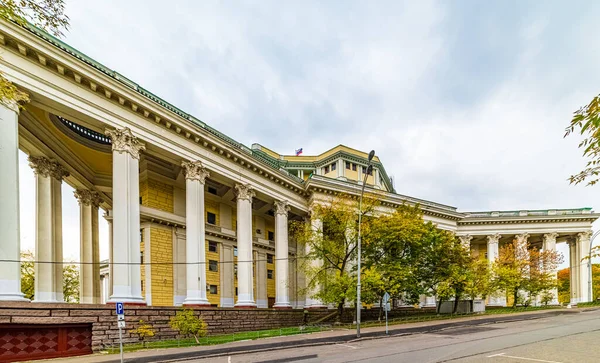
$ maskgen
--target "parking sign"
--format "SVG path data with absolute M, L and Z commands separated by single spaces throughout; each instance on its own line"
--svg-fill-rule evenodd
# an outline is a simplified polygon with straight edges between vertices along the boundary
M 124 308 L 123 303 L 119 302 L 117 302 L 116 305 L 116 314 L 119 315 L 123 315 L 124 313 Z

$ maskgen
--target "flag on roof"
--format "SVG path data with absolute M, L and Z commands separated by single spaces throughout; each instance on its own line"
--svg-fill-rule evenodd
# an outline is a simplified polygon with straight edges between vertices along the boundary
M 302 154 L 303 150 L 303 148 L 299 148 L 301 149 L 296 149 L 295 152 L 296 156 L 298 156 Z

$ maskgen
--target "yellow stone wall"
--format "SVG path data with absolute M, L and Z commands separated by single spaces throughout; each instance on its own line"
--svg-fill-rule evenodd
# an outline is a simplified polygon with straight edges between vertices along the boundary
M 275 296 L 275 258 L 274 254 L 271 251 L 267 253 L 273 255 L 273 263 L 268 263 L 268 259 L 266 265 L 267 271 L 269 270 L 273 270 L 273 278 L 269 279 L 267 275 L 267 297 L 270 298 L 274 298 Z
M 220 285 L 220 271 L 222 267 L 219 263 L 218 266 L 218 271 L 214 272 L 209 270 L 209 262 L 207 261 L 213 260 L 219 262 L 220 260 L 219 251 L 220 247 L 218 242 L 217 244 L 217 252 L 209 252 L 209 241 L 207 240 L 205 244 L 206 258 L 207 263 L 206 266 L 206 272 L 207 284 L 217 286 L 217 294 L 211 294 L 210 291 L 207 291 L 207 297 L 211 305 L 219 305 L 220 301 L 221 288 Z
M 172 306 L 174 302 L 173 289 L 174 280 L 173 269 L 173 234 L 172 229 L 159 227 L 150 227 L 150 241 L 143 241 L 146 244 L 150 243 L 150 256 L 144 255 L 144 261 L 154 263 L 151 267 L 151 283 L 152 305 L 157 306 Z M 140 195 L 142 199 L 142 205 L 172 213 L 173 211 L 173 186 L 152 179 L 148 179 L 140 183 Z M 142 280 L 145 280 L 144 268 L 142 268 Z
M 161 210 L 168 212 L 173 213 L 173 187 L 170 185 L 150 179 L 140 182 L 140 195 L 142 199 L 142 205 Z
M 216 222 L 215 225 L 218 226 L 220 225 L 220 203 L 216 201 L 209 200 L 205 200 L 205 213 L 209 212 L 215 214 L 216 218 Z
M 152 305 L 157 306 L 172 306 L 174 302 L 173 291 L 173 240 L 172 229 L 158 228 L 151 228 L 150 232 L 151 240 L 151 252 L 150 261 L 152 264 L 151 268 L 152 274 L 151 279 Z

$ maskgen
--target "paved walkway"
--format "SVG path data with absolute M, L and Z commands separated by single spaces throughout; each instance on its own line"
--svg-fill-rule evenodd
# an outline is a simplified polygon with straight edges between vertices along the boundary
M 281 337 L 266 338 L 257 340 L 232 342 L 220 345 L 161 349 L 151 349 L 137 352 L 125 353 L 125 361 L 133 363 L 185 360 L 195 358 L 202 358 L 262 351 L 266 351 L 296 347 L 322 345 L 357 341 L 355 330 L 338 329 L 323 332 Z M 579 313 L 585 309 L 552 309 L 541 311 L 507 314 L 473 316 L 461 318 L 395 325 L 389 327 L 389 333 L 396 336 L 429 333 L 451 328 L 525 320 L 530 320 L 559 315 Z M 86 356 L 48 360 L 41 362 L 82 363 L 115 363 L 120 362 L 119 354 L 95 354 Z M 385 327 L 362 328 L 360 340 L 373 339 L 385 336 Z

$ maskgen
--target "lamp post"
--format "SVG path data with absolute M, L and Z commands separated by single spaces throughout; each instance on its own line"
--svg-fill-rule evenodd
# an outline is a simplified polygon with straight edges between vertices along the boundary
M 368 164 L 366 172 L 363 180 L 359 202 L 358 232 L 357 243 L 357 291 L 356 308 L 357 338 L 360 338 L 361 310 L 361 232 L 362 210 L 362 201 L 367 178 L 370 173 L 371 173 L 373 168 L 371 163 L 375 153 L 373 149 L 368 156 Z
M 593 234 L 590 241 L 590 245 L 588 257 L 588 273 L 589 277 L 588 286 L 588 297 L 590 302 L 594 301 L 593 296 L 593 283 L 592 278 L 593 280 L 592 265 L 592 248 L 594 239 L 600 234 L 600 231 L 597 231 L 597 232 Z

